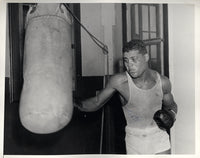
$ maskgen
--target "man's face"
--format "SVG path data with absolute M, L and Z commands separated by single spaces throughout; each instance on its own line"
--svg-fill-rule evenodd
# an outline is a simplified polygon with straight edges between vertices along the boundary
M 140 75 L 144 72 L 148 65 L 148 54 L 142 55 L 144 54 L 139 53 L 139 50 L 132 50 L 128 52 L 124 52 L 123 59 L 124 63 L 128 73 L 134 78 L 140 77 Z

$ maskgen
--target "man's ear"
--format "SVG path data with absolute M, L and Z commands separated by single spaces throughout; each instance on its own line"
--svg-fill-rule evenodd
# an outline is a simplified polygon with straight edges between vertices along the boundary
M 124 66 L 125 68 L 128 72 L 128 67 L 125 63 Z
M 147 62 L 149 61 L 149 54 L 147 53 L 145 54 L 144 55 L 146 63 Z

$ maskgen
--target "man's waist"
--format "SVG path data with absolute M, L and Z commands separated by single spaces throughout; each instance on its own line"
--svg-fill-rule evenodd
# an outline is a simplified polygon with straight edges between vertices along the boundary
M 128 124 L 125 128 L 126 133 L 132 134 L 135 135 L 148 135 L 153 134 L 160 131 L 161 129 L 155 124 L 154 124 L 150 126 L 146 126 L 142 127 L 131 125 L 133 124 Z

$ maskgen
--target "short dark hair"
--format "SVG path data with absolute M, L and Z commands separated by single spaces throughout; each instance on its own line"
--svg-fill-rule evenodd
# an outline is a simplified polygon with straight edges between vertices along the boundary
M 132 50 L 140 50 L 138 51 L 142 54 L 146 54 L 147 52 L 145 44 L 142 40 L 136 39 L 134 39 L 126 43 L 125 44 L 123 48 L 123 53 L 126 52 L 128 52 Z

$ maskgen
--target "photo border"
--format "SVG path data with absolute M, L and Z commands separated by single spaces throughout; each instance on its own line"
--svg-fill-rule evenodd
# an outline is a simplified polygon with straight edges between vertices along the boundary
M 200 158 L 200 108 L 199 104 L 200 86 L 200 0 L 124 0 L 126 1 L 120 0 L 70 0 L 66 1 L 62 0 L 63 1 L 55 0 L 18 0 L 0 0 L 0 65 L 0 121 L 0 157 L 11 158 L 19 158 L 23 157 L 36 158 L 44 158 L 48 157 L 55 158 L 65 158 L 72 157 L 77 158 L 79 157 L 84 158 L 89 157 L 100 158 L 102 157 L 107 158 L 114 157 L 119 158 L 123 158 L 127 157 L 128 158 L 133 157 L 132 155 L 118 155 L 120 154 L 115 155 L 111 154 L 107 155 L 92 154 L 76 155 L 34 155 L 35 156 L 27 155 L 3 155 L 4 137 L 4 103 L 5 93 L 4 95 L 5 89 L 5 62 L 6 42 L 6 7 L 7 3 L 65 3 L 119 3 L 157 3 L 180 4 L 194 4 L 195 6 L 195 63 L 195 110 L 196 108 L 195 115 L 195 134 L 196 142 L 195 148 L 196 154 L 192 155 L 154 155 L 156 156 L 148 155 L 143 156 L 135 155 L 133 156 L 138 158 L 145 157 L 179 157 L 183 158 L 185 157 Z

